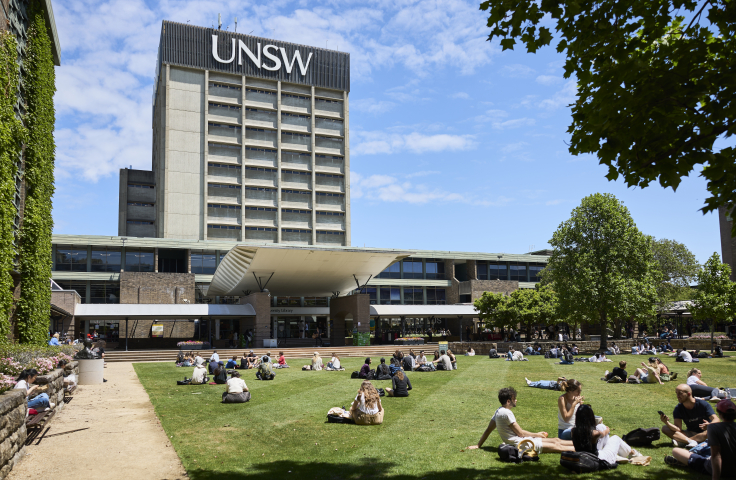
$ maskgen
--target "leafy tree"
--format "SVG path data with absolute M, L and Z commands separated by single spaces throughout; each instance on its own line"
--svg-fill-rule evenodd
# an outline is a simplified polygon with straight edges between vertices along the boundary
M 685 245 L 672 240 L 661 239 L 652 241 L 653 253 L 658 266 L 657 273 L 657 285 L 658 307 L 660 311 L 667 310 L 672 302 L 692 296 L 690 285 L 698 272 L 699 266 L 694 255 Z
M 504 319 L 502 317 L 502 307 L 506 304 L 507 298 L 503 293 L 484 292 L 481 297 L 474 301 L 474 306 L 479 313 L 479 317 L 481 321 L 493 324 L 494 326 L 501 327 L 507 326 Z
M 636 226 L 627 208 L 611 194 L 594 194 L 583 199 L 580 206 L 574 209 L 570 218 L 560 225 L 549 242 L 554 249 L 547 266 L 542 273 L 546 281 L 552 283 L 558 299 L 557 305 L 560 316 L 578 321 L 586 321 L 599 325 L 601 333 L 601 349 L 607 348 L 607 329 L 618 318 L 636 318 L 653 315 L 656 296 L 654 273 L 656 268 L 652 251 L 651 238 L 641 233 Z
M 716 139 L 732 136 L 736 131 L 733 119 L 736 113 L 736 77 L 733 73 L 734 42 L 736 31 L 735 4 L 728 0 L 488 0 L 479 7 L 488 12 L 489 40 L 498 37 L 504 50 L 513 49 L 518 39 L 531 54 L 555 41 L 557 51 L 566 55 L 564 77 L 577 77 L 578 97 L 572 107 L 572 123 L 567 131 L 572 134 L 569 150 L 572 154 L 596 154 L 600 163 L 609 167 L 607 178 L 613 181 L 621 175 L 629 186 L 647 187 L 652 181 L 676 190 L 682 178 L 699 165 L 704 165 L 701 174 L 707 181 L 710 194 L 701 210 L 705 213 L 716 210 L 720 205 L 736 205 L 736 149 L 726 143 L 714 147 Z M 550 16 L 556 32 L 554 36 L 548 25 Z
M 519 327 L 525 330 L 527 339 L 531 338 L 532 328 L 537 325 L 546 326 L 552 323 L 555 319 L 556 295 L 550 286 L 545 286 L 532 289 L 519 289 L 513 292 L 508 296 L 491 292 L 485 292 L 481 298 L 475 301 L 475 305 L 479 312 L 482 320 L 490 320 L 493 325 L 500 328 L 515 328 Z
M 736 314 L 736 286 L 730 279 L 731 270 L 729 265 L 722 263 L 718 254 L 714 253 L 703 266 L 696 276 L 698 286 L 689 309 L 694 318 L 702 320 L 711 318 L 711 341 L 713 338 L 716 321 L 723 321 Z

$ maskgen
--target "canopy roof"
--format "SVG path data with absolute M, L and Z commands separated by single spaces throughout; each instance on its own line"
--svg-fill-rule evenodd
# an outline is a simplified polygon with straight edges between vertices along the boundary
M 344 295 L 357 288 L 356 279 L 362 284 L 366 283 L 369 277 L 377 275 L 393 263 L 408 256 L 413 252 L 357 249 L 338 247 L 331 248 L 311 246 L 285 246 L 281 245 L 263 246 L 238 245 L 232 248 L 220 263 L 213 277 L 207 293 L 210 296 L 244 295 L 246 291 L 256 292 L 266 289 L 272 294 L 278 296 L 328 296 L 338 292 Z
M 411 317 L 478 317 L 479 313 L 472 304 L 456 304 L 452 305 L 370 305 L 371 316 L 375 316 L 398 317 L 402 316 Z
M 80 319 L 116 319 L 120 320 L 128 318 L 133 319 L 154 319 L 158 320 L 169 319 L 184 319 L 208 317 L 214 317 L 218 318 L 255 316 L 255 309 L 250 305 L 200 304 L 76 304 L 75 309 L 75 318 Z

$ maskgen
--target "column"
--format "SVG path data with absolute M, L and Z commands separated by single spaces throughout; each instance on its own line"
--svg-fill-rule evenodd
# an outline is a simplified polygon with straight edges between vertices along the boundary
M 245 226 L 246 220 L 245 211 L 246 213 L 245 204 L 245 174 L 246 170 L 245 166 L 246 160 L 246 94 L 246 76 L 242 76 L 241 79 L 241 159 L 240 163 L 241 167 L 241 229 L 240 240 L 245 242 Z
M 208 239 L 208 183 L 207 179 L 208 169 L 209 130 L 208 126 L 209 76 L 209 70 L 205 70 L 204 86 L 204 90 L 203 94 L 204 98 L 203 104 L 204 126 L 204 143 L 203 164 L 201 168 L 201 189 L 203 193 L 202 198 L 202 219 L 200 239 L 204 240 Z
M 310 104 L 310 116 L 311 120 L 310 124 L 311 142 L 310 148 L 311 152 L 311 198 L 312 236 L 311 244 L 315 245 L 317 242 L 316 202 L 316 174 L 315 170 L 316 166 L 316 156 L 315 149 L 316 145 L 315 122 L 315 89 L 313 85 L 311 88 Z
M 277 81 L 277 86 L 277 243 L 282 243 L 282 169 L 282 149 L 281 128 L 282 123 L 281 112 L 282 101 L 281 100 L 281 81 Z
M 349 104 L 348 91 L 343 91 L 343 114 L 344 130 L 343 135 L 344 157 L 344 173 L 345 195 L 344 199 L 345 203 L 345 246 L 351 246 L 351 233 L 350 188 L 350 162 L 349 139 Z

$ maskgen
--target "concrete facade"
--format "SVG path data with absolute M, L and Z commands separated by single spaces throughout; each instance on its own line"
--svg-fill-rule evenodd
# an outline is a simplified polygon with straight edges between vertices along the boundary
M 346 320 L 352 320 L 352 324 L 354 329 L 361 333 L 365 333 L 370 331 L 370 300 L 369 295 L 361 294 L 356 294 L 343 297 L 332 297 L 330 304 L 330 341 L 332 346 L 344 346 L 346 333 Z
M 122 169 L 120 173 L 119 190 L 119 217 L 118 236 L 149 237 L 156 237 L 156 197 L 155 178 L 153 172 L 149 171 L 128 169 Z

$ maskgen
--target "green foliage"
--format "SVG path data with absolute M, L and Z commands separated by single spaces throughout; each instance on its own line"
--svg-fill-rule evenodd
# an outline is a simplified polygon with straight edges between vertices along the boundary
M 489 12 L 488 26 L 492 28 L 489 39 L 500 38 L 503 49 L 512 49 L 519 39 L 530 53 L 557 40 L 557 51 L 566 53 L 565 78 L 576 76 L 578 83 L 578 98 L 572 106 L 572 123 L 567 131 L 572 134 L 569 151 L 574 154 L 596 153 L 601 164 L 609 166 L 607 178 L 614 180 L 621 175 L 629 186 L 645 187 L 656 180 L 664 187 L 677 188 L 682 178 L 703 164 L 701 175 L 707 180 L 710 196 L 705 201 L 704 212 L 714 211 L 721 205 L 736 204 L 736 150 L 726 141 L 715 147 L 716 140 L 734 135 L 736 77 L 733 62 L 736 19 L 733 2 L 724 0 L 486 0 L 480 8 Z M 555 35 L 544 25 L 554 24 Z M 693 19 L 686 25 L 684 16 Z
M 714 253 L 706 262 L 696 276 L 698 286 L 689 309 L 694 318 L 701 320 L 711 319 L 711 330 L 712 332 L 716 321 L 722 321 L 736 315 L 736 284 L 730 280 L 731 268 L 726 264 L 722 263 L 718 254 Z
M 0 96 L 0 345 L 5 344 L 9 341 L 10 327 L 10 319 L 13 303 L 14 282 L 11 273 L 14 267 L 15 252 L 14 223 L 17 211 L 13 201 L 15 194 L 15 176 L 17 172 L 17 161 L 21 154 L 25 131 L 21 122 L 16 118 L 14 110 L 19 79 L 19 70 L 17 62 L 17 44 L 14 36 L 7 31 L 0 33 L 0 88 L 3 92 Z
M 520 426 L 530 432 L 546 431 L 556 437 L 558 392 L 526 387 L 525 376 L 532 380 L 552 380 L 564 375 L 582 382 L 584 399 L 619 437 L 635 428 L 660 426 L 657 410 L 671 412 L 677 401 L 673 393 L 677 383 L 629 385 L 607 384 L 599 379 L 612 364 L 578 363 L 572 366 L 554 365 L 560 360 L 531 356 L 528 362 L 508 362 L 479 355 L 472 357 L 458 356 L 458 371 L 409 374 L 413 388 L 407 398 L 381 397 L 385 413 L 383 425 L 366 427 L 326 423 L 328 408 L 351 404 L 361 383 L 349 375 L 362 366 L 363 358 L 343 357 L 344 372 L 303 372 L 299 367 L 310 360 L 287 358 L 291 368 L 277 371 L 274 382 L 255 381 L 253 370 L 240 371 L 253 397 L 249 403 L 238 405 L 220 403 L 224 385 L 176 386 L 176 380 L 191 376 L 192 369 L 174 367 L 173 363 L 138 363 L 133 365 L 167 436 L 191 480 L 240 479 L 259 480 L 290 479 L 474 480 L 491 479 L 549 480 L 553 479 L 598 480 L 645 479 L 649 480 L 708 479 L 665 464 L 662 459 L 672 449 L 662 440 L 636 450 L 653 457 L 649 467 L 621 464 L 614 472 L 574 474 L 560 466 L 560 454 L 541 454 L 538 462 L 511 464 L 500 462 L 497 451 L 501 439 L 495 431 L 480 450 L 467 450 L 466 446 L 476 444 L 498 406 L 497 393 L 500 388 L 512 386 L 518 391 L 518 406 L 513 410 Z M 703 380 L 710 385 L 732 384 L 736 357 L 720 359 L 702 359 L 698 366 L 703 372 Z M 109 407 L 108 416 L 123 415 L 131 405 L 105 396 L 100 401 Z M 664 362 L 683 379 L 688 368 L 665 357 Z M 391 381 L 373 381 L 378 388 L 390 387 Z M 216 444 L 203 447 L 203 439 L 214 439 Z
M 19 340 L 24 343 L 41 344 L 46 341 L 50 311 L 51 239 L 53 223 L 51 211 L 54 188 L 54 165 L 55 145 L 53 136 L 55 117 L 53 98 L 55 91 L 55 75 L 51 49 L 51 43 L 40 4 L 37 0 L 33 5 L 24 68 L 24 84 L 27 102 L 25 123 L 29 133 L 25 151 L 25 176 L 26 194 L 24 215 L 20 243 L 21 297 L 18 303 L 18 320 Z
M 693 280 L 699 269 L 699 265 L 694 255 L 685 245 L 671 239 L 654 240 L 652 245 L 654 257 L 658 267 L 655 273 L 657 280 L 657 286 L 658 306 L 660 310 L 668 310 L 668 305 L 674 301 L 690 299 L 692 293 L 689 285 Z
M 516 328 L 519 324 L 526 332 L 527 338 L 530 338 L 531 332 L 534 326 L 546 327 L 554 322 L 557 299 L 555 293 L 549 285 L 532 289 L 519 289 L 506 296 L 502 294 L 490 292 L 484 292 L 482 296 L 473 303 L 480 314 L 480 318 L 485 321 L 487 320 L 495 326 L 501 328 Z
M 603 332 L 610 326 L 620 327 L 620 319 L 637 319 L 653 315 L 656 298 L 655 277 L 656 265 L 652 252 L 651 238 L 641 233 L 636 226 L 627 208 L 611 194 L 594 194 L 583 199 L 581 205 L 573 210 L 571 218 L 560 225 L 549 242 L 555 248 L 543 273 L 544 280 L 551 283 L 558 297 L 558 314 L 574 323 L 587 322 L 598 324 Z M 607 337 L 604 333 L 601 338 L 601 349 L 607 348 Z

